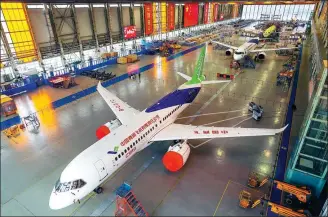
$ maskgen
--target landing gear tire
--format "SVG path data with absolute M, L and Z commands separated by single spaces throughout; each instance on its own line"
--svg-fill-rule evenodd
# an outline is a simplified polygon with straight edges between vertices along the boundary
M 94 192 L 98 194 L 101 194 L 103 192 L 103 188 L 101 187 L 96 187 L 98 188 L 94 189 Z

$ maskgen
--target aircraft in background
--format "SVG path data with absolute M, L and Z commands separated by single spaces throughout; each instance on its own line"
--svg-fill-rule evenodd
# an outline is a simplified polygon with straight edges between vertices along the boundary
M 275 33 L 277 28 L 276 25 L 271 25 L 270 27 L 263 31 L 263 33 L 262 33 L 264 38 L 269 38 L 267 37 L 271 36 L 272 33 Z
M 213 41 L 210 42 L 215 43 L 228 48 L 229 49 L 225 52 L 227 56 L 229 56 L 233 55 L 233 59 L 236 61 L 238 61 L 242 60 L 245 56 L 250 54 L 252 53 L 256 53 L 258 58 L 258 59 L 263 60 L 266 58 L 266 54 L 265 52 L 269 51 L 288 50 L 294 49 L 298 49 L 298 47 L 284 48 L 261 49 L 255 50 L 254 49 L 259 43 L 260 39 L 258 38 L 253 38 L 238 47 L 233 46 L 220 42 L 211 40 Z
M 174 123 L 179 114 L 189 106 L 197 96 L 200 90 L 202 85 L 226 82 L 230 81 L 205 81 L 205 77 L 202 72 L 205 56 L 205 47 L 203 47 L 200 54 L 194 73 L 191 77 L 181 73 L 177 73 L 187 80 L 186 82 L 151 106 L 140 112 L 127 104 L 106 89 L 99 83 L 97 89 L 100 94 L 117 117 L 119 119 L 108 123 L 98 128 L 97 133 L 99 140 L 82 152 L 70 162 L 62 172 L 51 193 L 49 203 L 50 209 L 61 209 L 79 201 L 93 191 L 97 193 L 102 193 L 102 183 L 138 152 L 149 146 L 155 141 L 174 140 L 185 140 L 170 147 L 168 151 L 164 156 L 162 161 L 165 167 L 170 171 L 177 171 L 183 167 L 189 156 L 190 152 L 190 148 L 186 140 L 193 139 L 225 138 L 230 137 L 265 136 L 275 135 L 285 130 L 287 126 L 279 129 L 269 129 L 247 128 L 195 126 Z

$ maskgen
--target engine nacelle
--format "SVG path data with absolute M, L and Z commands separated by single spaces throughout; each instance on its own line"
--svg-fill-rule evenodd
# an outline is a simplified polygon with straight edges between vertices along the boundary
M 258 55 L 258 59 L 260 60 L 264 60 L 266 58 L 266 54 L 264 52 L 260 52 Z
M 183 167 L 187 160 L 190 154 L 190 147 L 186 141 L 184 141 L 184 142 L 173 145 L 175 146 L 170 146 L 167 152 L 163 157 L 162 161 L 166 169 L 172 172 L 175 172 L 179 170 Z
M 96 136 L 98 139 L 98 140 L 102 139 L 102 138 L 110 133 L 117 128 L 122 125 L 120 121 L 117 119 L 113 120 L 110 120 L 112 121 L 106 123 L 98 128 L 96 131 Z
M 232 49 L 228 49 L 228 51 L 227 49 L 225 53 L 226 55 L 227 56 L 231 56 L 233 54 L 233 50 Z

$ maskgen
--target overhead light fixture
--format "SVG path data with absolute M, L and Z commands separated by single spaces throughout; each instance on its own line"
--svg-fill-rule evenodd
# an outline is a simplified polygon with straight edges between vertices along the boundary
M 88 5 L 84 5 L 80 4 L 82 5 L 76 4 L 73 6 L 76 8 L 87 8 L 90 6 Z
M 133 4 L 133 6 L 140 7 L 142 5 L 140 4 Z
M 130 7 L 130 4 L 122 4 L 122 7 Z
M 100 8 L 104 7 L 104 4 L 93 4 L 92 7 L 96 8 Z
M 109 4 L 110 7 L 118 7 L 118 4 Z

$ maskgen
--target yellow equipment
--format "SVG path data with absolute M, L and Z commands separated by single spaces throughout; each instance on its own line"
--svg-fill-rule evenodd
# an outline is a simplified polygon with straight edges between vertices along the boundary
M 263 186 L 265 183 L 269 181 L 269 176 L 256 172 L 251 172 L 248 178 L 248 186 L 254 188 Z
M 4 134 L 9 138 L 14 137 L 18 137 L 16 136 L 20 135 L 20 131 L 18 126 L 16 125 L 15 125 L 11 127 L 5 130 L 4 129 Z
M 283 182 L 275 180 L 274 179 L 274 184 L 276 184 L 276 187 L 282 191 L 289 193 L 296 196 L 298 200 L 304 203 L 307 203 L 309 200 L 311 196 L 311 190 L 309 189 L 305 186 L 301 187 L 297 187 L 293 185 Z
M 264 31 L 263 34 L 263 35 L 265 38 L 269 37 L 272 33 L 276 31 L 276 27 L 277 26 L 273 25 L 271 26 Z
M 292 217 L 305 217 L 310 216 L 308 212 L 304 210 L 299 210 L 295 211 L 289 208 L 273 203 L 269 201 L 267 201 L 268 206 L 271 206 L 271 211 L 279 215 L 279 216 Z
M 259 199 L 253 202 L 251 197 L 251 193 L 248 192 L 244 190 L 240 192 L 239 197 L 239 206 L 246 209 L 247 208 L 253 208 L 257 206 L 259 203 L 260 205 L 261 199 Z

